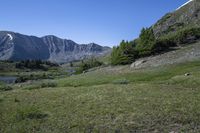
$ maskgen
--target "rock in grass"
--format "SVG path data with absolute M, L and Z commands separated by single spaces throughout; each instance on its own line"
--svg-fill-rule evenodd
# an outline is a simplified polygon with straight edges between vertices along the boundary
M 136 68 L 140 66 L 141 65 L 147 61 L 145 60 L 137 60 L 139 61 L 135 61 L 135 62 L 131 64 L 131 68 Z
M 185 73 L 185 76 L 190 76 L 192 74 L 188 73 Z

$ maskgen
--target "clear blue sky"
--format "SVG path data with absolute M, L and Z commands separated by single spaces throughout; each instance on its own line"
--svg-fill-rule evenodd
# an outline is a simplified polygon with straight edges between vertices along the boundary
M 188 0 L 0 0 L 1 5 L 0 12 L 0 30 L 6 30 L 18 32 L 23 34 L 34 35 L 41 37 L 45 35 L 55 35 L 59 37 L 73 40 L 78 43 L 88 43 L 93 42 L 97 43 L 101 45 L 105 45 L 109 46 L 118 45 L 122 39 L 127 40 L 131 40 L 137 37 L 142 27 L 147 27 L 153 24 L 161 17 L 166 13 L 174 10 Z

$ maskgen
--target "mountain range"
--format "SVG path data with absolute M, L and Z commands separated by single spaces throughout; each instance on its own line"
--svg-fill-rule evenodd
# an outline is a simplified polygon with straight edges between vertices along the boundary
M 94 43 L 86 44 L 78 44 L 71 40 L 63 39 L 57 37 L 52 35 L 45 36 L 40 38 L 35 36 L 31 36 L 23 35 L 18 33 L 7 31 L 0 31 L 0 60 L 11 60 L 15 61 L 31 59 L 29 60 L 36 60 L 38 59 L 43 60 L 47 60 L 53 62 L 61 63 L 84 59 L 93 56 L 100 56 L 110 52 L 111 49 L 108 47 L 104 47 Z

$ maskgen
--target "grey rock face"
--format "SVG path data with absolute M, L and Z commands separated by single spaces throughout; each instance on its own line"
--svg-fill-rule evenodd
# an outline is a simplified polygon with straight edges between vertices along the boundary
M 141 65 L 147 61 L 145 60 L 139 60 L 135 61 L 134 63 L 132 63 L 130 67 L 132 68 L 136 68 L 140 66 Z
M 0 54 L 0 58 L 1 60 L 5 60 L 11 58 L 14 48 L 14 45 L 10 37 L 11 36 L 7 36 L 11 34 L 9 34 L 4 32 L 1 32 L 0 35 L 0 52 L 1 50 Z M 5 44 L 7 45 L 4 45 Z
M 58 62 L 58 63 L 84 59 L 89 57 L 92 56 L 99 56 L 104 54 L 110 51 L 110 47 L 103 47 L 99 45 L 93 43 L 80 45 L 70 40 L 62 39 L 55 36 L 45 36 L 41 38 L 40 38 L 33 36 L 28 36 L 17 33 L 4 31 L 0 31 L 0 60 L 18 60 L 35 59 L 48 60 L 54 62 Z
M 194 0 L 173 12 L 167 14 L 162 18 L 154 25 L 152 26 L 155 34 L 158 37 L 164 34 L 170 33 L 171 32 L 175 32 L 180 29 L 183 28 L 187 27 L 200 26 L 200 0 Z

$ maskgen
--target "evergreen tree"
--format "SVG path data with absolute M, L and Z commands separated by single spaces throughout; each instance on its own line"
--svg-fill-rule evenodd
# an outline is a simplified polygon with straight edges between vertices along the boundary
M 70 62 L 70 67 L 73 67 L 74 66 L 72 62 Z
M 144 56 L 149 55 L 152 53 L 152 49 L 155 43 L 156 39 L 154 35 L 153 29 L 151 28 L 143 28 L 141 31 L 141 35 L 140 33 L 138 44 L 136 46 L 137 51 L 138 51 L 140 56 Z
M 113 47 L 113 50 L 111 54 L 111 64 L 114 65 L 123 64 L 121 65 L 128 64 L 129 64 L 133 62 L 137 56 L 137 51 L 135 49 L 133 44 L 128 42 L 127 40 L 125 43 L 124 39 L 120 44 L 119 46 L 115 47 Z

